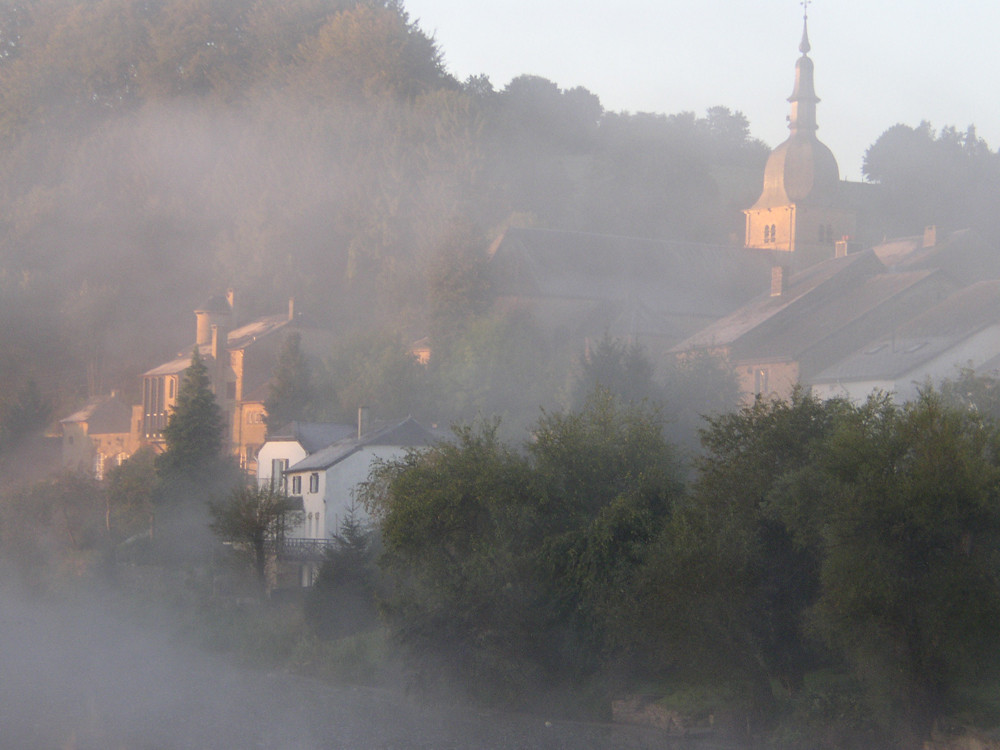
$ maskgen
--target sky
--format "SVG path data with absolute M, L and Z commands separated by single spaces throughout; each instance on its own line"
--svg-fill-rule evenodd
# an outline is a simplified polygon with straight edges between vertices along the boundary
M 746 114 L 753 134 L 773 148 L 787 137 L 786 118 L 802 29 L 802 4 L 797 0 L 529 0 L 403 0 L 411 19 L 436 40 L 448 71 L 461 81 L 470 75 L 487 74 L 497 90 L 522 73 L 543 76 L 565 89 L 582 86 L 598 96 L 605 110 L 672 114 L 689 110 L 701 115 L 711 106 L 722 105 Z M 972 123 L 994 151 L 1000 146 L 1000 7 L 994 0 L 965 0 L 956 4 L 923 0 L 816 0 L 809 5 L 809 32 L 818 104 L 819 137 L 837 156 L 842 179 L 860 180 L 864 151 L 896 122 L 914 126 L 927 119 L 936 130 L 952 124 L 962 130 Z

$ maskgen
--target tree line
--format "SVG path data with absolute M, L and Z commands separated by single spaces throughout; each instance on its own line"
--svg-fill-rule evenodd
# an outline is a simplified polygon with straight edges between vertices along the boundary
M 799 390 L 789 401 L 765 400 L 710 418 L 702 432 L 704 451 L 688 480 L 662 433 L 662 415 L 647 402 L 627 402 L 599 388 L 578 411 L 542 414 L 528 441 L 518 448 L 498 440 L 495 422 L 462 428 L 451 442 L 377 466 L 362 494 L 379 521 L 382 613 L 396 641 L 411 654 L 431 684 L 447 678 L 485 700 L 510 706 L 560 705 L 571 692 L 579 710 L 589 694 L 605 711 L 611 696 L 644 690 L 705 695 L 716 716 L 786 747 L 913 747 L 950 721 L 992 721 L 987 695 L 1000 676 L 996 654 L 1000 639 L 1000 431 L 995 414 L 969 408 L 954 384 L 901 406 L 877 393 L 861 406 L 838 400 L 822 402 Z

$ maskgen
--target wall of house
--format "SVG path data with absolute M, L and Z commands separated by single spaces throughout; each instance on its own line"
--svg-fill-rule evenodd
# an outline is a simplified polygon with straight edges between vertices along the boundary
M 354 490 L 368 478 L 373 460 L 377 458 L 387 460 L 402 456 L 407 448 L 393 446 L 367 446 L 324 471 L 318 471 L 318 488 L 316 492 L 309 492 L 310 471 L 300 472 L 305 517 L 303 523 L 291 531 L 290 536 L 294 537 L 327 539 L 338 530 L 352 503 Z M 363 507 L 357 505 L 356 512 L 361 519 L 368 517 Z
M 86 422 L 67 422 L 62 424 L 62 449 L 63 465 L 65 469 L 89 471 L 93 465 L 95 450 L 93 443 L 88 435 L 88 426 Z
M 857 381 L 818 383 L 810 385 L 810 389 L 813 395 L 823 400 L 829 400 L 835 398 L 845 398 L 855 404 L 862 404 L 874 391 L 893 392 L 896 386 L 894 381 L 886 379 L 868 379 Z
M 790 396 L 794 387 L 800 381 L 798 362 L 785 360 L 768 360 L 766 361 L 740 361 L 734 366 L 739 382 L 739 387 L 745 403 L 751 403 L 758 394 L 766 397 L 771 396 L 786 398 Z
M 291 466 L 305 458 L 308 454 L 299 442 L 295 440 L 271 441 L 264 444 L 260 450 L 258 456 L 256 473 L 259 486 L 266 486 L 271 483 L 272 473 L 272 459 L 284 459 L 288 461 L 287 465 Z
M 104 469 L 120 464 L 138 449 L 139 445 L 130 433 L 108 433 L 88 434 L 88 422 L 62 423 L 62 452 L 64 468 L 86 472 L 98 478 L 103 478 Z
M 254 475 L 258 473 L 258 453 L 265 444 L 267 427 L 265 421 L 266 411 L 262 402 L 241 402 L 235 410 L 233 430 L 234 430 L 234 444 L 238 449 L 238 456 L 240 464 L 247 472 Z
M 976 367 L 1000 354 L 1000 325 L 993 325 L 960 342 L 955 346 L 897 380 L 896 387 L 900 398 L 904 400 L 916 397 L 919 388 L 929 379 L 936 386 L 946 379 L 958 377 L 960 367 Z

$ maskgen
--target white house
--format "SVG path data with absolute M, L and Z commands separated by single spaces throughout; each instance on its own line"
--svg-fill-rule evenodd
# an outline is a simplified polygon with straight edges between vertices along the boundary
M 299 462 L 308 456 L 338 441 L 358 435 L 357 427 L 352 424 L 292 422 L 274 434 L 269 436 L 257 454 L 257 479 L 260 486 L 272 486 L 278 489 L 288 489 L 284 486 L 285 474 L 289 467 Z
M 344 425 L 302 425 L 270 440 L 261 448 L 258 461 L 258 481 L 283 490 L 302 513 L 302 522 L 288 531 L 284 546 L 289 550 L 300 550 L 301 585 L 311 585 L 318 570 L 320 555 L 352 506 L 354 491 L 368 476 L 373 460 L 396 458 L 410 448 L 430 445 L 440 437 L 411 418 L 380 428 L 365 431 L 365 420 L 359 416 L 359 425 L 356 432 L 352 425 L 349 436 L 342 436 L 319 449 L 309 450 L 313 443 L 304 436 L 311 430 L 317 439 L 325 427 L 332 433 L 338 428 L 343 431 Z M 360 507 L 357 511 L 361 518 L 367 517 Z

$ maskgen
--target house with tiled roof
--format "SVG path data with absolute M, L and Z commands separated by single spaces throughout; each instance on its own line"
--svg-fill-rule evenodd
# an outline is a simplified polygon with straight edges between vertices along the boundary
M 244 321 L 239 318 L 234 292 L 230 290 L 226 297 L 214 296 L 196 311 L 196 343 L 182 351 L 173 359 L 143 373 L 142 403 L 134 408 L 133 427 L 138 439 L 159 449 L 163 447 L 163 435 L 183 377 L 196 346 L 207 367 L 216 399 L 225 419 L 227 450 L 238 459 L 240 466 L 252 474 L 256 473 L 257 453 L 264 444 L 266 431 L 264 402 L 267 396 L 267 389 L 283 340 L 292 331 L 300 334 L 304 348 L 317 350 L 331 342 L 331 334 L 326 330 L 304 325 L 291 300 L 287 312 Z

